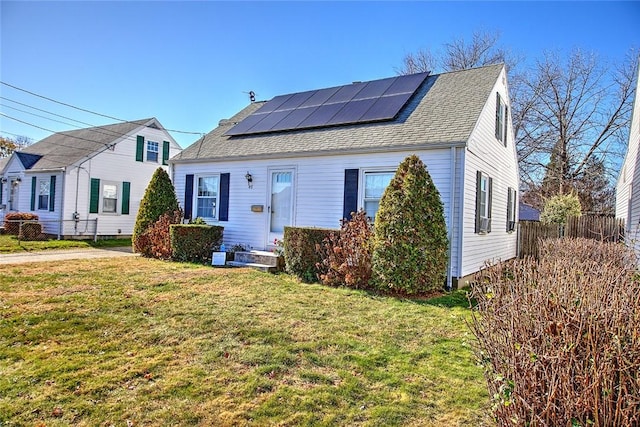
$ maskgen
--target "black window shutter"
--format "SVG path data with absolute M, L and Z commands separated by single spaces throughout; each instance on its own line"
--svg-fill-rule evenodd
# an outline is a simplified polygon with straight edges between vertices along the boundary
M 3 196 L 3 184 L 0 180 L 0 205 L 2 204 Z
M 220 221 L 228 221 L 229 201 L 230 173 L 224 173 L 220 175 L 220 200 L 218 216 Z
M 98 213 L 99 209 L 99 203 L 100 183 L 100 179 L 92 178 L 90 188 L 90 196 L 89 213 Z
M 121 214 L 124 215 L 128 215 L 130 212 L 130 182 L 122 182 L 122 199 Z
M 143 162 L 144 158 L 144 136 L 139 135 L 137 136 L 136 153 L 136 161 L 141 162 Z
M 189 220 L 192 219 L 192 211 L 194 183 L 194 174 L 188 174 L 185 178 L 185 188 L 184 211 L 184 217 Z
M 345 169 L 344 187 L 343 210 L 343 218 L 349 220 L 352 218 L 352 213 L 357 212 L 358 208 L 358 191 L 359 169 Z
M 506 230 L 507 232 L 512 231 L 511 228 L 510 221 L 511 223 L 512 211 L 512 199 L 513 195 L 511 186 L 508 189 L 507 209 Z
M 49 211 L 54 211 L 55 209 L 55 194 L 56 180 L 56 176 L 54 175 L 50 177 L 50 186 L 49 207 Z
M 500 110 L 500 106 L 501 102 L 499 93 L 496 93 L 496 112 L 495 131 L 495 135 L 497 139 L 501 140 L 500 135 L 501 129 Z
M 508 118 L 508 108 L 505 104 L 504 121 L 504 128 L 503 135 L 504 145 L 506 148 L 507 144 L 507 138 Z
M 488 220 L 487 233 L 491 232 L 491 225 L 492 219 L 491 221 L 492 213 L 492 194 L 493 192 L 492 187 L 492 183 L 493 179 L 492 178 L 488 178 L 488 207 L 487 212 Z
M 476 202 L 475 229 L 475 233 L 479 233 L 481 228 L 481 185 L 482 173 L 479 171 L 477 171 L 476 184 Z
M 34 211 L 35 209 L 36 203 L 35 205 L 36 195 L 37 177 L 32 177 L 31 197 L 31 201 L 30 208 L 31 206 L 31 211 Z
M 163 151 L 162 164 L 167 166 L 169 157 L 170 149 L 170 145 L 169 141 L 163 141 Z

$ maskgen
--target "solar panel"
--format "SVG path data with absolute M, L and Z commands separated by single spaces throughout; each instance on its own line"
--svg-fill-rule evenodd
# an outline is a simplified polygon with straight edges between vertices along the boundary
M 230 136 L 302 129 L 389 120 L 396 116 L 427 77 L 429 73 L 420 73 L 377 80 L 323 89 L 276 96 L 224 134 Z

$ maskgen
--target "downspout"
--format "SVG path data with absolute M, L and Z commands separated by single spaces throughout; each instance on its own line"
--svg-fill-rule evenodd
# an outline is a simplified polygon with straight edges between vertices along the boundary
M 454 229 L 453 225 L 454 221 L 455 203 L 456 172 L 456 148 L 451 146 L 450 151 L 451 155 L 450 162 L 450 169 L 451 173 L 450 182 L 449 211 L 449 215 L 448 240 L 449 240 L 448 257 L 449 261 L 446 287 L 447 291 L 452 291 L 453 259 L 452 260 L 453 251 L 453 243 Z
M 465 199 L 466 184 L 465 179 L 466 175 L 465 171 L 466 167 L 465 163 L 466 155 L 466 148 L 462 146 L 462 154 L 459 166 L 459 173 L 461 177 L 460 182 L 460 187 L 458 192 L 459 202 L 458 206 L 460 213 L 458 220 L 459 220 L 458 229 L 459 229 L 458 240 L 458 267 L 457 276 L 459 279 L 462 275 L 463 255 L 464 225 L 465 209 L 464 201 Z
M 60 169 L 62 173 L 61 186 L 61 202 L 59 203 L 60 209 L 59 218 L 59 222 L 58 235 L 57 237 L 59 241 L 63 234 L 64 207 L 64 196 L 65 186 L 66 166 Z M 54 202 L 55 204 L 55 199 Z

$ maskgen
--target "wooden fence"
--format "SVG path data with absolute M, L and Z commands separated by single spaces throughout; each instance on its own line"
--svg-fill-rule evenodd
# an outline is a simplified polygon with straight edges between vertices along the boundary
M 595 239 L 608 242 L 616 242 L 624 240 L 624 220 L 606 217 L 590 216 L 585 215 L 580 217 L 569 217 L 566 225 L 546 225 L 539 222 L 529 221 L 523 221 L 519 223 L 518 253 L 519 257 L 532 256 L 537 256 L 538 250 L 538 243 L 540 239 L 557 238 L 567 237 Z

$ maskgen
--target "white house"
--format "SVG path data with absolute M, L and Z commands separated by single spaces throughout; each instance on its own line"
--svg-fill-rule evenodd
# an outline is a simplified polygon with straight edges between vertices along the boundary
M 616 189 L 616 218 L 621 218 L 625 220 L 626 228 L 626 235 L 629 241 L 636 243 L 636 246 L 640 247 L 637 243 L 640 236 L 640 169 L 638 166 L 640 163 L 639 155 L 640 137 L 640 102 L 638 99 L 638 91 L 640 88 L 640 81 L 636 76 L 636 88 L 634 100 L 627 152 L 619 174 Z
M 131 236 L 140 201 L 155 170 L 159 167 L 168 168 L 168 159 L 181 151 L 180 147 L 170 135 L 155 118 L 141 120 L 56 133 L 13 154 L 0 165 L 0 214 L 4 215 L 10 212 L 28 212 L 37 214 L 43 227 L 43 232 L 47 234 L 72 237 L 89 236 Z
M 508 259 L 516 256 L 517 236 L 518 165 L 509 111 L 510 103 L 505 69 L 502 64 L 436 75 L 415 74 L 279 96 L 267 102 L 254 102 L 230 119 L 220 121 L 218 127 L 171 159 L 174 186 L 187 217 L 202 217 L 209 223 L 223 225 L 225 245 L 241 244 L 256 249 L 268 249 L 276 239 L 282 239 L 285 225 L 338 228 L 340 219 L 350 217 L 350 213 L 363 207 L 373 218 L 383 192 L 401 161 L 411 154 L 417 154 L 426 165 L 443 201 L 450 240 L 450 278 L 458 279 L 478 271 L 487 259 Z

